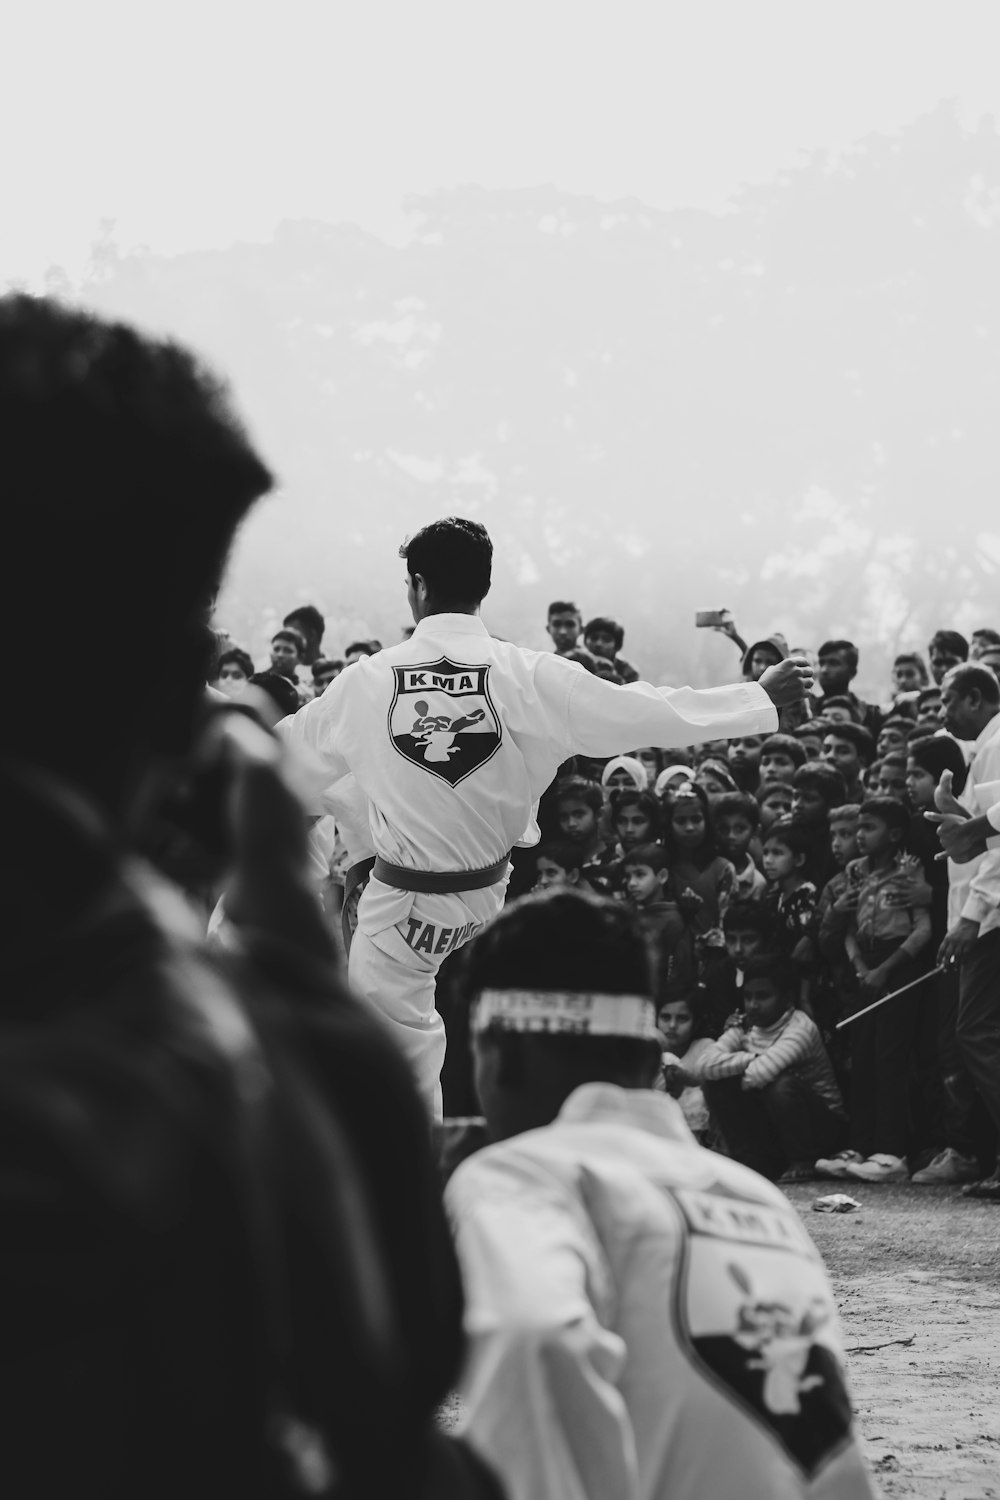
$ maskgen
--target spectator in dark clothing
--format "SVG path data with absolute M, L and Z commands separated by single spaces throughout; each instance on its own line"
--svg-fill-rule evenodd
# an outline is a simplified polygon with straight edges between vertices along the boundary
M 80 673 L 7 726 L 0 790 L 5 824 L 0 860 L 0 1278 L 4 1325 L 0 1361 L 6 1491 L 21 1498 L 78 1494 L 116 1500 L 317 1495 L 495 1496 L 495 1484 L 461 1446 L 442 1437 L 433 1418 L 461 1363 L 461 1284 L 438 1196 L 423 1110 L 403 1062 L 374 1019 L 345 994 L 307 873 L 304 820 L 271 735 L 237 710 L 217 710 L 203 728 L 207 616 L 236 524 L 272 480 L 227 407 L 220 389 L 183 350 L 37 298 L 0 299 L 0 392 L 6 532 L 0 567 L 5 604 L 23 618 L 36 585 L 24 560 L 44 556 L 52 603 L 34 636 L 47 656 L 85 619 L 97 636 L 119 640 L 114 713 L 95 712 L 92 681 Z M 208 954 L 184 900 L 140 856 L 164 793 L 180 779 L 200 788 L 186 832 L 226 878 L 232 953 Z M 121 618 L 143 620 L 143 630 L 117 631 Z

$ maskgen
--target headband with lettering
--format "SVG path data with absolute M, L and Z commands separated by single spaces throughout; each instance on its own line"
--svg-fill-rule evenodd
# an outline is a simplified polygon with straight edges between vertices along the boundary
M 525 1033 L 624 1037 L 644 1040 L 661 1041 L 655 1025 L 655 1008 L 652 1000 L 645 996 L 566 991 L 483 990 L 472 1016 L 472 1032 L 477 1035 L 489 1027 Z

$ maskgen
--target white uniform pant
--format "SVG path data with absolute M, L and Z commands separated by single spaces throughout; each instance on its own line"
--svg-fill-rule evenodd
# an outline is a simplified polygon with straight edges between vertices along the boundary
M 430 895 L 394 892 L 403 901 L 406 917 L 384 927 L 376 914 L 387 908 L 389 890 L 376 880 L 370 881 L 360 901 L 358 926 L 351 943 L 348 976 L 351 990 L 381 1016 L 411 1064 L 420 1093 L 434 1119 L 442 1117 L 440 1076 L 447 1048 L 444 1021 L 434 1006 L 436 976 L 443 959 L 463 945 L 500 909 L 507 879 L 485 890 L 453 895 Z

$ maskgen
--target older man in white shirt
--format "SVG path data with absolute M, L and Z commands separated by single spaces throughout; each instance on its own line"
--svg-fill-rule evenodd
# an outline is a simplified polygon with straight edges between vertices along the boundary
M 959 967 L 960 985 L 956 1037 L 963 1060 L 1000 1136 L 1000 849 L 991 839 L 982 852 L 963 862 L 949 860 L 949 928 L 937 957 L 947 967 Z M 945 730 L 973 744 L 968 778 L 958 803 L 971 818 L 994 817 L 991 808 L 996 799 L 996 783 L 1000 782 L 1000 683 L 990 669 L 973 662 L 954 667 L 943 679 L 941 716 Z M 1000 1163 L 986 1179 L 966 1185 L 963 1194 L 1000 1204 Z
M 404 544 L 408 598 L 416 625 L 411 639 L 351 666 L 316 700 L 279 727 L 290 741 L 308 744 L 327 766 L 331 783 L 352 771 L 369 802 L 375 866 L 360 902 L 349 964 L 351 986 L 381 1012 L 409 1056 L 428 1104 L 435 1108 L 446 1037 L 434 1004 L 434 977 L 442 961 L 498 913 L 505 897 L 511 848 L 537 843 L 536 804 L 563 762 L 572 756 L 609 757 L 642 743 L 669 748 L 707 740 L 773 732 L 779 707 L 802 699 L 812 682 L 811 668 L 796 660 L 783 661 L 754 682 L 700 691 L 610 684 L 559 657 L 520 648 L 493 638 L 478 615 L 491 581 L 492 543 L 479 522 L 449 518 L 427 526 Z

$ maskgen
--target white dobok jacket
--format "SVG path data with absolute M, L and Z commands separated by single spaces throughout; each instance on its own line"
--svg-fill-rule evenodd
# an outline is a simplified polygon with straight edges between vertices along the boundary
M 874 1495 L 855 1436 L 832 1292 L 822 1263 L 794 1208 L 778 1189 L 753 1172 L 696 1144 L 672 1098 L 595 1083 L 574 1092 L 553 1124 L 488 1147 L 459 1166 L 446 1189 L 466 1286 L 470 1352 L 463 1388 L 466 1435 L 501 1475 L 511 1500 L 868 1500 Z

